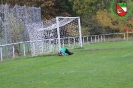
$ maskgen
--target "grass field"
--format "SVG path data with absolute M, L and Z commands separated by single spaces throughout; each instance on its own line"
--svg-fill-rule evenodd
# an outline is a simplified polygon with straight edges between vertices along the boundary
M 109 42 L 93 44 L 89 44 L 85 46 L 81 49 L 78 49 L 70 50 L 74 52 L 74 55 L 70 56 L 65 56 L 65 57 L 54 55 L 41 56 L 30 58 L 31 57 L 25 58 L 19 58 L 12 60 L 8 60 L 1 62 L 0 63 L 0 88 L 132 88 L 133 86 L 133 41 L 125 41 L 121 42 Z

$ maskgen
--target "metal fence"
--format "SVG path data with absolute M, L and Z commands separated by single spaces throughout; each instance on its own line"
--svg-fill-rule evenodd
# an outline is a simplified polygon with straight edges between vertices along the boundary
M 42 54 L 56 53 L 58 50 L 58 39 L 56 38 L 54 39 L 47 39 L 41 40 L 31 41 L 19 42 L 15 43 L 7 44 L 0 45 L 0 60 L 3 61 L 3 59 L 15 58 L 23 56 L 29 56 L 31 57 L 36 56 Z M 61 47 L 66 47 L 70 49 L 79 47 L 79 37 L 69 37 L 67 38 L 63 38 L 59 39 L 61 40 Z M 43 45 L 40 47 L 38 43 L 40 43 Z M 41 48 L 40 50 L 39 48 L 40 48 Z M 39 50 L 38 52 L 38 48 Z M 54 42 L 56 43 L 53 43 Z
M 20 42 L 15 43 L 7 44 L 0 45 L 0 60 L 3 61 L 4 59 L 15 58 L 24 56 L 28 56 L 32 57 L 33 56 L 32 53 L 34 53 L 35 55 L 37 48 L 38 50 L 37 46 L 34 45 L 40 41 L 41 42 L 43 41 L 43 43 L 42 43 L 44 47 L 41 49 L 41 53 L 36 54 L 36 55 L 43 54 L 56 53 L 58 49 L 58 45 L 57 44 L 59 43 L 54 44 L 53 42 L 52 44 L 53 39 L 46 39 L 44 40 L 30 41 Z M 94 43 L 106 42 L 123 41 L 128 41 L 126 40 L 130 41 L 133 40 L 133 34 L 131 31 L 128 35 L 128 39 L 126 33 L 114 33 L 106 34 L 96 35 L 82 36 L 82 41 L 83 45 Z M 70 49 L 74 48 L 78 48 L 79 47 L 78 45 L 79 37 L 68 37 L 66 38 L 62 38 L 61 41 L 61 47 L 65 47 Z M 56 40 L 55 38 L 54 41 L 58 42 L 57 38 Z M 34 50 L 31 50 L 32 49 Z
M 106 42 L 120 41 L 124 41 L 133 40 L 133 32 L 129 32 L 128 35 L 128 37 L 126 33 L 115 33 L 105 34 L 95 35 L 83 36 L 82 38 L 84 46 L 86 44 L 93 43 Z

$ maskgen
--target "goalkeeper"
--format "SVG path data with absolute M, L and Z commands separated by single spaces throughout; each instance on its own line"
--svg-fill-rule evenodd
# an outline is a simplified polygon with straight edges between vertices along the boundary
M 74 52 L 70 52 L 67 48 L 61 48 L 59 52 L 58 53 L 59 56 L 66 56 L 66 52 L 68 55 L 72 55 L 73 53 Z

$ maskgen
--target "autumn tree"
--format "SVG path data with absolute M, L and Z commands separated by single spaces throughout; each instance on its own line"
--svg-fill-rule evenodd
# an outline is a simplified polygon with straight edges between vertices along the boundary
M 73 5 L 73 11 L 78 15 L 81 17 L 82 27 L 83 33 L 87 33 L 84 35 L 89 34 L 100 34 L 102 29 L 102 26 L 100 25 L 95 17 L 96 16 L 96 12 L 100 9 L 102 9 L 102 10 L 106 8 L 109 8 L 109 5 L 107 4 L 110 4 L 109 1 L 105 0 L 100 1 L 102 0 L 69 0 L 69 3 L 70 1 Z
M 113 32 L 122 32 L 127 27 L 132 28 L 133 22 L 132 23 L 132 18 L 127 19 L 129 20 L 122 21 L 115 18 L 110 12 L 110 6 L 111 0 L 1 0 L 0 4 L 1 3 L 7 3 L 13 5 L 17 4 L 22 6 L 25 5 L 30 6 L 41 7 L 41 10 L 42 18 L 44 21 L 47 20 L 54 18 L 57 16 L 79 16 L 81 17 L 81 21 L 83 33 L 83 35 L 93 34 L 97 34 Z M 118 1 L 120 0 L 116 0 Z
M 131 30 L 130 31 L 133 31 L 131 29 L 133 28 L 133 17 L 132 19 L 133 15 L 130 16 L 126 19 L 122 19 L 122 17 L 119 17 L 119 18 L 114 15 L 114 14 L 118 15 L 117 14 L 115 11 L 116 10 L 115 6 L 117 2 L 117 1 L 120 2 L 119 0 L 118 0 L 114 3 L 114 7 L 111 8 L 114 10 L 114 13 L 113 15 L 110 11 L 111 10 L 106 9 L 102 10 L 103 9 L 98 10 L 96 14 L 96 18 L 98 22 L 99 23 L 101 23 L 99 24 L 105 28 L 109 28 L 111 30 L 108 32 L 125 32 L 126 27 L 127 28 Z M 129 1 L 125 2 L 129 5 L 127 6 L 128 10 L 132 10 L 132 6 L 131 6 Z M 126 0 L 121 0 L 124 1 Z M 129 14 L 128 12 L 127 14 Z
M 112 14 L 105 11 L 99 10 L 97 13 L 97 14 L 96 18 L 101 25 L 105 27 L 108 27 L 114 30 L 115 31 L 121 32 L 125 32 L 125 30 L 126 28 L 133 29 L 133 18 L 131 17 L 130 19 L 122 20 L 121 20 L 117 18 Z

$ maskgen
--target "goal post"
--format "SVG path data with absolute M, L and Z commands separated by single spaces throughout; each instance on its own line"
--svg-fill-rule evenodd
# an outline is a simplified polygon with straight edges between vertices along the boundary
M 83 45 L 82 45 L 82 32 L 81 32 L 81 22 L 80 22 L 80 17 L 56 17 L 56 22 L 57 22 L 57 34 L 58 34 L 58 48 L 60 49 L 61 48 L 61 36 L 60 36 L 61 34 L 60 33 L 62 28 L 61 27 L 68 25 L 68 28 L 70 28 L 70 26 L 72 27 L 71 29 L 74 30 L 74 28 L 76 28 L 78 30 L 78 34 L 75 34 L 79 36 L 71 36 L 71 35 L 70 36 L 67 36 L 69 38 L 69 37 L 73 37 L 74 38 L 74 37 L 78 37 L 78 41 L 79 41 L 79 47 L 81 47 L 82 49 Z M 69 21 L 65 23 L 65 21 L 64 21 L 64 24 L 62 20 L 66 20 L 66 21 Z M 72 31 L 70 30 L 70 32 Z M 74 26 L 73 23 L 74 23 Z M 69 26 L 69 25 L 71 25 Z M 65 28 L 64 29 L 65 30 Z M 72 24 L 71 24 L 72 23 Z M 64 25 L 65 24 L 65 25 Z M 75 27 L 74 27 L 75 26 Z M 73 29 L 72 28 L 73 28 Z
M 58 48 L 60 51 L 61 47 L 60 36 L 60 34 L 59 23 L 59 19 L 60 18 L 56 17 L 56 21 L 57 25 L 56 24 L 57 28 L 58 40 Z
M 39 54 L 45 53 L 56 52 L 62 48 L 63 47 L 70 49 L 74 48 L 78 48 L 83 46 L 82 43 L 82 35 L 81 30 L 80 17 L 58 17 L 54 18 L 50 20 L 35 23 L 31 24 L 28 24 L 27 27 L 29 35 L 30 42 L 31 41 L 37 41 L 34 45 L 34 47 L 32 43 L 31 45 L 31 51 L 33 52 L 33 56 Z

